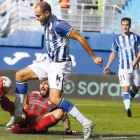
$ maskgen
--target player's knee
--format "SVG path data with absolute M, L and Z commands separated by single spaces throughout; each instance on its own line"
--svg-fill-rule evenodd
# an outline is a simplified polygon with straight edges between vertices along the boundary
M 15 76 L 17 81 L 24 81 L 24 77 L 21 71 L 17 71 Z
M 51 102 L 52 103 L 56 105 L 58 105 L 59 101 L 59 99 L 55 97 L 49 97 L 49 98 Z
M 61 109 L 58 109 L 54 112 L 56 113 L 54 114 L 56 119 L 61 119 L 63 117 L 64 113 L 65 112 Z

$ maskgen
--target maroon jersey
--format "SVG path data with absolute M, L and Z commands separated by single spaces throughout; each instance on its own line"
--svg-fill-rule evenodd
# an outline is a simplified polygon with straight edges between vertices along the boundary
M 26 102 L 26 103 L 28 106 L 29 107 L 25 110 L 28 112 L 30 112 L 38 116 L 39 115 L 43 115 L 52 111 L 56 109 L 57 107 L 57 106 L 53 104 L 49 101 L 49 97 L 43 98 L 38 91 L 32 91 L 34 92 L 30 92 L 27 97 Z

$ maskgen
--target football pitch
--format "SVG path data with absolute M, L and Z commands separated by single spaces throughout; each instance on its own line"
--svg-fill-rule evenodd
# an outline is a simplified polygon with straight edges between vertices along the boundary
M 129 139 L 127 140 L 136 139 L 140 139 L 140 104 L 132 102 L 131 105 L 132 113 L 132 117 L 128 118 L 125 112 L 123 102 L 102 101 L 94 100 L 88 100 L 72 99 L 68 99 L 73 102 L 78 109 L 80 110 L 83 115 L 89 119 L 93 120 L 96 124 L 96 126 L 94 127 L 92 135 L 90 139 L 117 139 Z M 9 113 L 4 111 L 0 108 L 0 140 L 67 140 L 71 139 L 75 140 L 82 140 L 83 138 L 82 128 L 81 124 L 76 121 L 75 119 L 70 116 L 69 116 L 71 124 L 71 129 L 75 130 L 77 131 L 77 135 L 65 135 L 65 133 L 63 127 L 62 121 L 61 121 L 55 126 L 49 129 L 48 133 L 46 134 L 12 134 L 12 131 L 9 131 L 5 130 L 5 124 L 9 121 L 10 117 L 9 118 Z M 12 95 L 8 95 L 9 99 L 13 101 L 15 97 Z

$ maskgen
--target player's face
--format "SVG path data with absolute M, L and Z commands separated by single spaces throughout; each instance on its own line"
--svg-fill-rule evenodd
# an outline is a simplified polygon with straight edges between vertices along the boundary
M 121 26 L 123 34 L 129 34 L 129 30 L 131 26 L 129 22 L 130 21 L 122 21 Z
M 40 94 L 43 98 L 44 97 L 48 96 L 49 92 L 49 86 L 48 81 L 43 81 L 45 82 L 41 82 L 40 85 Z
M 49 22 L 49 11 L 45 11 L 47 12 L 43 13 L 39 6 L 37 7 L 36 7 L 34 11 L 35 13 L 36 18 L 39 22 L 40 20 L 41 25 L 44 26 Z

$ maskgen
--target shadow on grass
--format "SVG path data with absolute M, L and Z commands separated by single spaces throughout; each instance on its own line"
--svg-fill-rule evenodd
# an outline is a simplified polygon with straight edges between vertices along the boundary
M 70 134 L 65 134 L 65 132 L 61 131 L 51 131 L 53 130 L 49 131 L 48 130 L 47 135 L 53 135 L 51 134 L 56 135 L 72 135 Z M 81 132 L 77 132 L 78 133 L 75 135 L 79 135 L 79 136 L 84 134 Z
M 6 126 L 6 124 L 1 124 L 0 127 L 2 127 Z

